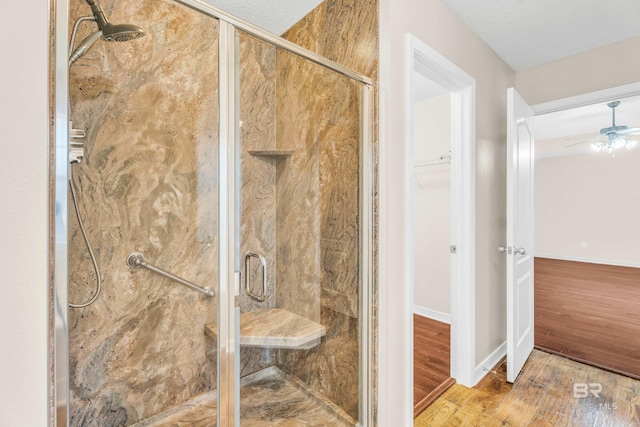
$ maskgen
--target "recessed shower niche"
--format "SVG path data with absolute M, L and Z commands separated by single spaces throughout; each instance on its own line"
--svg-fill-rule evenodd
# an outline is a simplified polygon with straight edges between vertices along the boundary
M 69 425 L 131 426 L 232 425 L 239 419 L 243 425 L 368 425 L 367 359 L 370 313 L 370 134 L 371 80 L 196 1 L 105 0 L 90 7 L 85 0 L 70 0 L 69 31 L 80 18 L 73 50 L 88 46 L 69 68 L 69 120 L 73 122 L 74 143 L 66 147 L 76 158 L 67 176 L 61 166 L 58 180 L 71 181 L 75 196 L 69 195 L 64 223 L 68 229 L 68 302 L 86 306 L 69 308 Z M 145 35 L 123 43 L 112 43 L 103 36 L 112 29 L 92 20 L 98 7 L 108 22 L 134 24 Z M 96 294 L 99 273 L 102 291 Z

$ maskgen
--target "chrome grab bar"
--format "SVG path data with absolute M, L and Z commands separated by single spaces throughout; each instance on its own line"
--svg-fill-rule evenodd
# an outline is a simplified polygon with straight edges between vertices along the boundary
M 244 265 L 244 285 L 245 293 L 250 297 L 256 301 L 260 302 L 264 302 L 266 298 L 266 289 L 267 271 L 266 261 L 265 257 L 261 254 L 253 252 L 247 252 L 245 256 Z M 257 258 L 260 261 L 262 269 L 262 278 L 261 295 L 257 295 L 252 292 L 251 287 L 251 283 L 249 271 L 250 263 L 250 259 L 253 257 Z
M 213 288 L 201 287 L 191 282 L 174 275 L 164 270 L 149 264 L 141 253 L 133 252 L 127 258 L 126 263 L 128 267 L 133 269 L 142 268 L 146 269 L 161 276 L 181 284 L 194 290 L 204 294 L 208 297 L 214 297 L 215 295 Z

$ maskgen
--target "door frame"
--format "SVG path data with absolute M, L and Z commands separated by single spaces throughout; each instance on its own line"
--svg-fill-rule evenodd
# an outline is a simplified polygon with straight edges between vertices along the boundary
M 536 116 L 580 107 L 599 103 L 603 103 L 617 99 L 640 95 L 640 82 L 614 87 L 564 98 L 561 98 L 546 102 L 529 106 L 534 114 L 534 120 Z M 532 203 L 534 230 L 535 228 L 535 196 Z M 514 327 L 509 316 L 507 316 L 507 329 Z M 536 161 L 534 156 L 532 167 L 532 172 L 535 177 L 535 167 Z M 534 245 L 531 249 L 534 258 L 536 257 L 535 238 Z M 534 121 L 534 135 L 536 126 Z M 535 307 L 533 314 L 535 320 Z M 534 341 L 534 349 L 535 347 L 535 339 Z M 535 185 L 535 178 L 534 179 L 534 187 Z
M 405 99 L 404 181 L 406 204 L 402 207 L 405 221 L 404 236 L 406 256 L 404 266 L 407 283 L 405 299 L 411 309 L 406 315 L 408 346 L 405 357 L 406 396 L 413 396 L 413 292 L 414 288 L 413 177 L 413 109 L 412 94 L 415 88 L 414 71 L 418 73 L 451 92 L 451 150 L 452 154 L 451 173 L 451 242 L 457 246 L 457 254 L 451 258 L 451 333 L 450 376 L 460 384 L 469 387 L 475 386 L 475 115 L 475 79 L 409 32 L 406 36 Z M 407 399 L 406 412 L 413 414 L 413 399 Z

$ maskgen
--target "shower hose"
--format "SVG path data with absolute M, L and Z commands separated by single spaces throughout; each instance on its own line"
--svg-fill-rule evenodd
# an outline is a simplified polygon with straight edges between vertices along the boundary
M 96 275 L 96 290 L 94 294 L 88 301 L 78 304 L 68 303 L 69 307 L 74 308 L 84 308 L 94 303 L 100 295 L 102 288 L 102 281 L 97 261 L 89 240 L 79 211 L 75 187 L 73 180 L 70 176 L 69 181 L 70 190 L 75 211 L 79 226 L 88 250 Z

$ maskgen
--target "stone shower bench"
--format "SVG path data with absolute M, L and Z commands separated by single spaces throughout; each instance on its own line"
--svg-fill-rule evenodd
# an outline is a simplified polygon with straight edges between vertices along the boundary
M 321 338 L 326 335 L 326 327 L 282 308 L 274 308 L 240 313 L 240 345 L 252 347 L 266 347 L 280 349 L 310 349 L 320 344 Z M 205 333 L 216 341 L 217 337 L 217 327 L 216 323 L 205 324 Z

